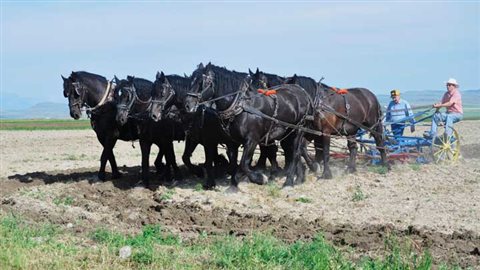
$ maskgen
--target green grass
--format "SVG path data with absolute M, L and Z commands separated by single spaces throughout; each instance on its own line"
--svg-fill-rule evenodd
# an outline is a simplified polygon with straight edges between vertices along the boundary
M 267 185 L 266 184 L 266 188 L 268 196 L 275 198 L 279 198 L 281 194 L 281 190 L 277 185 L 275 182 L 269 181 Z
M 379 165 L 369 166 L 369 171 L 375 173 L 379 174 L 384 175 L 388 173 L 388 168 L 387 166 Z
M 11 131 L 20 130 L 68 130 L 89 129 L 91 128 L 89 119 L 76 120 L 70 119 L 30 119 L 26 120 L 22 119 L 0 119 L 0 130 L 13 130 Z
M 53 203 L 58 206 L 58 205 L 62 205 L 69 206 L 73 205 L 74 201 L 74 198 L 69 196 L 64 196 L 66 197 L 58 197 L 53 199 Z
M 304 197 L 300 197 L 295 200 L 296 201 L 302 203 L 312 203 L 312 199 L 310 198 Z
M 225 235 L 209 236 L 202 232 L 196 240 L 183 243 L 180 238 L 163 230 L 159 225 L 146 225 L 140 233 L 133 235 L 127 235 L 107 229 L 98 229 L 80 234 L 48 224 L 27 224 L 17 217 L 11 215 L 0 217 L 0 269 L 173 269 L 372 269 L 432 269 L 433 260 L 428 252 L 420 253 L 406 243 L 402 243 L 392 236 L 385 240 L 385 257 L 372 259 L 367 256 L 358 261 L 350 261 L 343 253 L 326 241 L 320 233 L 310 242 L 299 241 L 289 244 L 269 234 L 253 234 L 240 238 Z M 132 250 L 131 257 L 124 259 L 119 258 L 118 253 L 123 246 L 130 246 Z M 442 269 L 454 269 L 444 264 Z
M 464 111 L 464 120 L 480 120 L 480 108 L 478 107 L 466 106 L 465 105 L 463 109 Z
M 361 201 L 366 199 L 367 197 L 363 192 L 360 186 L 357 185 L 355 188 L 354 192 L 352 196 L 352 201 L 355 202 Z
M 175 190 L 173 189 L 168 189 L 167 191 L 161 194 L 159 198 L 160 198 L 160 200 L 164 201 L 171 200 L 174 194 L 175 194 Z

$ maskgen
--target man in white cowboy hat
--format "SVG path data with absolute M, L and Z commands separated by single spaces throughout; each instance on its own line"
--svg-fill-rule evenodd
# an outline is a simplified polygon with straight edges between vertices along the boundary
M 453 132 L 452 128 L 454 123 L 458 122 L 463 119 L 463 111 L 461 95 L 458 89 L 459 85 L 455 79 L 451 78 L 446 82 L 447 92 L 443 96 L 441 102 L 433 104 L 433 107 L 437 109 L 437 112 L 441 107 L 446 107 L 446 113 L 436 113 L 433 118 L 431 128 L 429 134 L 423 134 L 427 137 L 433 138 L 437 136 L 437 127 L 440 122 L 445 122 L 445 130 L 447 137 L 451 136 Z

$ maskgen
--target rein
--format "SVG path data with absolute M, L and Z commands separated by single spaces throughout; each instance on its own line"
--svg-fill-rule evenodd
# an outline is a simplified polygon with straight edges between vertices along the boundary
M 85 107 L 85 113 L 86 111 L 88 117 L 90 118 L 91 114 L 97 109 L 104 105 L 111 93 L 111 91 L 114 87 L 114 84 L 110 81 L 107 80 L 107 85 L 102 98 L 96 106 L 92 107 L 91 107 L 86 103 L 85 99 L 85 95 L 86 93 L 89 89 L 79 82 L 72 83 L 74 86 L 76 91 L 80 89 L 83 89 L 80 99 L 72 104 L 68 104 L 70 108 L 76 105 L 78 105 L 81 107 Z
M 145 111 L 149 110 L 152 104 L 152 100 L 151 96 L 146 102 L 142 100 L 138 97 L 136 89 L 132 83 L 132 86 L 128 88 L 124 88 L 127 92 L 131 94 L 133 98 L 131 100 L 128 104 L 117 104 L 117 109 L 122 110 L 126 110 L 129 117 L 133 118 L 137 118 L 137 116 L 130 115 L 130 111 L 135 102 L 137 101 L 141 104 L 148 104 L 148 106 L 146 110 Z M 140 112 L 142 113 L 138 113 L 138 116 L 142 116 L 145 112 Z

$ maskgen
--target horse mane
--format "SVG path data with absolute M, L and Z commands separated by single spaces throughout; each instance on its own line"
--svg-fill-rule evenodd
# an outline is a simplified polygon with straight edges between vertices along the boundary
M 223 67 L 216 66 L 209 63 L 206 68 L 206 70 L 210 70 L 214 72 L 215 75 L 214 78 L 215 87 L 218 89 L 227 89 L 232 92 L 237 91 L 241 88 L 245 78 L 247 78 L 248 75 L 249 74 L 235 71 L 231 71 Z
M 116 89 L 120 89 L 124 87 L 133 85 L 139 98 L 143 100 L 149 99 L 151 95 L 151 91 L 154 84 L 150 81 L 142 78 L 138 78 L 134 77 L 132 81 L 124 79 L 120 80 L 119 84 L 117 85 Z
M 177 95 L 184 95 L 190 88 L 190 84 L 191 80 L 189 77 L 185 77 L 177 75 L 167 75 L 166 77 L 168 81 L 173 88 Z
M 103 87 L 102 83 L 107 83 L 107 79 L 104 77 L 100 75 L 95 74 L 84 71 L 77 71 L 71 73 L 70 77 L 73 81 L 77 81 L 80 82 L 89 88 L 95 89 Z
M 284 83 L 286 79 L 287 78 L 278 75 L 264 72 L 260 72 L 267 78 L 269 84 L 273 86 L 280 85 Z

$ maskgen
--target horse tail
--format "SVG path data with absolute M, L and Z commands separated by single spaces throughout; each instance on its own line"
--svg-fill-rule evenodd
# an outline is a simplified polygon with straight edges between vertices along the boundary
M 377 118 L 375 122 L 375 126 L 376 125 L 374 130 L 383 137 L 384 135 L 383 124 L 382 122 L 383 114 L 381 105 L 377 98 L 374 99 L 376 99 L 377 113 Z

